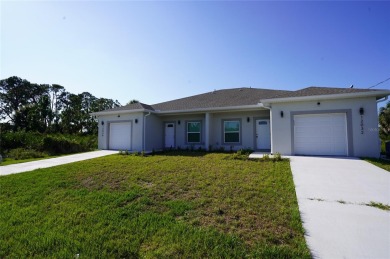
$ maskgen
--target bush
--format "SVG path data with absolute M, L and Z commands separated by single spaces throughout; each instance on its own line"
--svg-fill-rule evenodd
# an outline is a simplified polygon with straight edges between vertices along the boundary
M 11 150 L 21 148 L 25 150 L 35 150 L 35 151 L 53 154 L 65 154 L 89 151 L 97 148 L 97 136 L 93 135 L 75 135 L 49 134 L 44 134 L 36 132 L 16 131 L 18 132 L 3 132 L 0 135 L 0 154 L 7 154 Z
M 7 132 L 0 134 L 1 152 L 5 152 L 4 151 L 18 148 L 31 149 L 42 151 L 42 134 L 35 132 L 16 131 L 18 132 Z
M 33 150 L 29 149 L 19 148 L 15 148 L 17 149 L 13 149 L 8 152 L 8 156 L 16 160 L 28 159 L 33 158 L 42 158 L 48 156 L 46 153 Z
M 51 154 L 65 154 L 83 152 L 88 151 L 92 149 L 88 141 L 84 142 L 80 139 L 78 140 L 74 138 L 62 136 L 60 135 L 58 136 L 48 136 L 43 138 L 43 149 Z
M 273 160 L 276 161 L 281 161 L 282 159 L 281 154 L 278 152 L 277 151 L 274 155 Z

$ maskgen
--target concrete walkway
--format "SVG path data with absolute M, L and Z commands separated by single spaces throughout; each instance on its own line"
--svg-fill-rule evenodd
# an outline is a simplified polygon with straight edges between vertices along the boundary
M 0 166 L 0 176 L 8 175 L 30 171 L 41 168 L 46 168 L 69 163 L 86 160 L 118 153 L 118 151 L 104 150 L 99 150 L 101 151 L 96 151 L 65 156 L 54 158 L 40 160 L 36 161 L 10 165 L 4 166 Z
M 305 238 L 314 258 L 390 258 L 390 211 L 364 205 L 373 202 L 390 205 L 390 173 L 362 160 L 345 158 L 303 157 L 290 157 L 292 170 L 303 226 L 306 232 Z

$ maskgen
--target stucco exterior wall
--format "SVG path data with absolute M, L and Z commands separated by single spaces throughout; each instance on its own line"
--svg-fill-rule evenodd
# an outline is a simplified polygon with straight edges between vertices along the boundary
M 255 125 L 255 119 L 270 119 L 270 114 L 269 110 L 260 110 L 258 111 L 237 112 L 221 113 L 216 113 L 212 114 L 211 120 L 210 145 L 214 148 L 218 148 L 223 147 L 227 151 L 231 149 L 235 150 L 244 149 L 249 149 L 256 150 Z M 237 119 L 241 121 L 241 144 L 225 144 L 223 138 L 223 121 L 231 119 Z M 249 116 L 249 122 L 246 120 Z
M 188 147 L 189 148 L 193 147 L 194 149 L 201 148 L 205 149 L 205 114 L 183 114 L 185 115 L 168 116 L 164 116 L 160 117 L 162 122 L 162 138 L 161 136 L 163 147 L 165 144 L 165 131 L 164 133 L 165 127 L 165 123 L 175 123 L 175 147 L 184 149 Z M 201 130 L 201 140 L 200 144 L 191 144 L 187 143 L 186 131 L 187 123 L 190 121 L 200 121 L 202 129 Z
M 132 150 L 142 150 L 143 140 L 142 136 L 143 126 L 143 113 L 134 113 L 130 114 L 125 114 L 115 115 L 102 115 L 98 116 L 98 149 L 109 149 L 109 135 L 110 123 L 115 122 L 131 122 L 132 131 L 131 132 L 131 136 Z M 138 122 L 135 123 L 136 118 Z M 104 122 L 104 125 L 101 123 Z
M 175 147 L 186 148 L 192 148 L 196 149 L 200 147 L 203 149 L 207 149 L 210 147 L 214 149 L 218 149 L 222 147 L 227 151 L 231 149 L 236 150 L 243 148 L 255 149 L 255 119 L 270 119 L 270 114 L 269 110 L 260 110 L 258 111 L 236 112 L 225 112 L 209 113 L 209 141 L 207 146 L 206 135 L 206 113 L 185 115 L 167 116 L 161 116 L 162 126 L 163 129 L 166 123 L 171 122 L 175 123 Z M 223 120 L 237 119 L 241 121 L 241 134 L 240 136 L 241 140 L 240 144 L 227 144 L 223 143 Z M 201 140 L 200 144 L 195 144 L 187 143 L 186 126 L 188 121 L 200 121 L 202 129 L 201 132 Z M 164 139 L 164 131 L 162 134 L 162 139 Z M 246 120 L 249 116 L 249 122 Z
M 146 136 L 144 136 L 145 140 L 145 151 L 155 151 L 162 150 L 163 148 L 163 124 L 161 118 L 153 114 L 148 115 L 150 116 L 144 117 L 145 123 L 145 128 Z M 143 114 L 147 116 L 147 113 Z
M 347 155 L 359 157 L 378 157 L 380 153 L 380 146 L 378 128 L 378 120 L 377 105 L 375 97 L 368 98 L 360 98 L 336 100 L 307 101 L 303 102 L 285 103 L 278 103 L 272 104 L 272 109 L 271 113 L 272 121 L 271 125 L 272 129 L 271 138 L 272 153 L 279 152 L 284 155 L 294 155 L 293 144 L 293 122 L 292 117 L 294 113 L 301 112 L 309 114 L 314 114 L 324 112 L 341 111 L 339 110 L 350 111 L 350 124 L 347 130 L 351 134 L 348 138 L 352 143 L 351 152 Z M 359 112 L 360 108 L 364 108 L 364 114 L 362 117 Z M 279 115 L 283 111 L 284 116 Z

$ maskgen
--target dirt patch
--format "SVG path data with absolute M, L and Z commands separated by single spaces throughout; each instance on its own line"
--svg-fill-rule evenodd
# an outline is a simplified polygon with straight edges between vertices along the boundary
M 123 188 L 123 183 L 128 177 L 125 175 L 119 175 L 115 173 L 111 172 L 101 172 L 101 173 L 94 175 L 87 176 L 83 178 L 78 179 L 80 183 L 80 186 L 89 190 L 100 190 L 106 188 L 112 190 L 119 190 Z

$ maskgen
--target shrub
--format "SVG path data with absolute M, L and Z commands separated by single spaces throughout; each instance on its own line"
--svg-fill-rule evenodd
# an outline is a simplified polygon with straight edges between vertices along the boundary
M 269 161 L 270 159 L 270 158 L 269 154 L 264 154 L 262 159 L 265 161 Z
M 65 154 L 83 152 L 92 150 L 96 148 L 94 142 L 90 137 L 74 136 L 55 135 L 51 136 L 47 136 L 43 138 L 43 149 L 51 154 Z
M 40 158 L 48 156 L 46 153 L 33 150 L 29 149 L 19 148 L 15 148 L 17 149 L 13 149 L 8 152 L 8 156 L 16 160 L 28 159 L 33 158 Z
M 282 159 L 281 154 L 278 152 L 277 151 L 274 155 L 273 160 L 276 161 L 281 161 Z
M 42 151 L 42 134 L 35 132 L 16 131 L 18 132 L 7 132 L 0 134 L 0 138 L 2 151 L 4 151 L 18 148 L 31 149 Z

